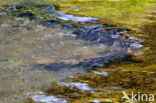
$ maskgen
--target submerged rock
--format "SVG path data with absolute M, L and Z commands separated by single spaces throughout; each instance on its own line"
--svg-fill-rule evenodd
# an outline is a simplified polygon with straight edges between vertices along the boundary
M 22 13 L 18 15 L 16 16 L 18 17 L 31 17 L 35 16 L 33 13 L 29 12 L 24 12 L 26 13 Z
M 108 74 L 109 73 L 105 72 L 93 71 L 93 73 L 104 76 L 108 76 Z

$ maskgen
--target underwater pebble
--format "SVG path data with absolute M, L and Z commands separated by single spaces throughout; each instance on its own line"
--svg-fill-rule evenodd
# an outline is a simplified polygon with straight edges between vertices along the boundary
M 112 103 L 113 101 L 109 99 L 105 99 L 106 102 L 108 102 Z
M 98 100 L 93 100 L 92 103 L 102 103 Z
M 104 76 L 108 76 L 108 73 L 107 72 L 103 72 L 93 71 L 93 73 Z
M 122 36 L 119 35 L 111 35 L 112 38 L 118 38 Z

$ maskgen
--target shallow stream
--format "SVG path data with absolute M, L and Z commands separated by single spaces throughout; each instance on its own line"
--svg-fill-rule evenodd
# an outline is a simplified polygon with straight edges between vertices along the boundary
M 0 101 L 6 101 L 9 103 L 14 103 L 15 100 L 23 94 L 26 93 L 39 90 L 45 87 L 45 88 L 51 85 L 51 83 L 55 81 L 59 81 L 65 78 L 72 77 L 73 75 L 77 75 L 77 73 L 84 73 L 85 69 L 90 69 L 93 67 L 103 67 L 107 63 L 115 59 L 120 59 L 130 55 L 137 56 L 142 62 L 137 63 L 132 61 L 128 62 L 128 64 L 123 63 L 122 65 L 118 64 L 113 64 L 117 68 L 121 69 L 126 68 L 126 71 L 132 69 L 141 71 L 141 69 L 148 70 L 152 71 L 156 69 L 155 63 L 156 55 L 155 57 L 156 49 L 155 43 L 156 23 L 156 9 L 154 6 L 156 3 L 153 1 L 147 0 L 143 3 L 140 3 L 139 0 L 134 3 L 130 1 L 120 1 L 108 0 L 108 2 L 103 2 L 100 0 L 97 1 L 97 4 L 93 1 L 75 1 L 70 0 L 68 1 L 58 1 L 60 2 L 52 1 L 37 1 L 43 5 L 37 6 L 31 2 L 17 2 L 18 6 L 20 4 L 25 6 L 30 9 L 25 10 L 30 12 L 35 13 L 35 19 L 29 16 L 24 18 L 22 17 L 18 18 L 17 14 L 20 14 L 24 11 L 15 12 L 7 9 L 7 13 L 3 11 L 3 8 L 0 12 L 0 95 Z M 88 16 L 92 16 L 95 18 L 91 24 L 79 22 L 77 17 L 86 17 Z M 128 39 L 132 37 L 131 42 L 142 39 L 144 47 L 141 50 L 142 45 L 133 43 L 133 45 L 129 44 L 126 40 L 124 35 L 128 35 Z M 45 5 L 48 3 L 52 3 L 60 6 L 59 10 L 59 14 L 58 14 Z M 121 10 L 120 4 L 121 4 L 124 3 L 127 5 L 127 9 Z M 6 1 L 2 3 L 2 7 L 7 8 Z M 103 4 L 108 4 L 110 5 L 105 8 L 104 9 Z M 48 24 L 51 17 L 54 22 Z M 62 15 L 62 20 L 55 17 Z M 133 29 L 130 32 L 129 29 L 124 29 L 124 25 L 127 28 Z M 83 2 L 85 6 L 83 8 L 80 4 Z M 134 37 L 129 35 L 130 34 L 140 39 L 134 39 Z M 111 9 L 115 11 L 110 15 Z M 69 14 L 79 15 L 74 17 Z M 113 18 L 117 18 L 121 17 L 118 21 Z M 97 26 L 97 28 L 92 27 L 87 25 Z M 9 5 L 14 4 L 10 0 Z M 143 17 L 137 16 L 141 13 Z M 36 12 L 36 10 L 41 10 L 41 12 Z M 135 22 L 139 19 L 141 20 L 137 23 Z M 129 15 L 135 15 L 133 18 Z M 125 15 L 128 11 L 130 14 Z M 145 5 L 143 9 L 141 5 Z M 92 7 L 93 5 L 97 5 L 98 6 Z M 131 9 L 136 6 L 136 9 Z M 104 14 L 103 11 L 108 11 Z M 42 13 L 47 13 L 46 16 Z M 97 17 L 99 20 L 95 21 Z M 119 13 L 116 16 L 115 13 Z M 108 15 L 104 18 L 102 17 Z M 106 41 L 101 41 L 104 39 Z M 131 12 L 134 10 L 134 13 Z M 102 4 L 98 3 L 102 2 Z M 113 4 L 115 5 L 113 8 Z M 117 8 L 117 10 L 113 9 Z M 120 15 L 120 11 L 122 12 Z M 64 15 L 67 13 L 68 15 Z M 60 13 L 65 12 L 62 14 Z

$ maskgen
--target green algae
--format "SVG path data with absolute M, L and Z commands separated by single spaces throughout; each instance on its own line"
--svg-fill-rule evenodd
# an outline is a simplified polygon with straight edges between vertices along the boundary
M 110 0 L 104 0 L 106 1 L 100 0 L 96 1 L 92 0 L 88 1 L 83 1 L 69 0 L 65 3 L 58 2 L 57 4 L 60 5 L 60 10 L 67 13 L 74 14 L 90 16 L 97 17 L 110 20 L 114 22 L 119 23 L 126 25 L 131 25 L 135 26 L 141 23 L 142 23 L 143 17 L 145 16 L 144 12 L 149 12 L 148 7 L 153 6 L 155 1 L 153 0 L 147 0 L 141 1 L 143 0 L 137 0 L 137 2 L 132 0 L 124 1 L 119 0 L 115 2 Z M 67 9 L 71 7 L 79 8 L 79 10 L 75 11 L 71 9 Z M 83 5 L 81 4 L 82 2 L 83 4 Z
M 72 89 L 71 87 L 63 86 L 58 85 L 60 84 L 54 83 L 53 83 L 51 88 L 47 89 L 46 92 L 48 95 L 61 95 L 63 97 L 70 98 L 72 100 L 78 99 L 90 96 L 90 93 L 82 91 L 81 91 L 75 87 L 73 85 Z
M 98 75 L 93 73 L 94 72 L 89 72 L 83 75 L 71 78 L 69 78 L 63 81 L 74 82 L 79 82 L 86 83 L 90 86 L 94 88 L 99 88 L 99 91 L 93 92 L 81 92 L 76 88 L 75 87 L 71 88 L 63 86 L 61 86 L 57 84 L 53 84 L 52 87 L 45 91 L 49 94 L 52 95 L 60 95 L 63 97 L 69 98 L 72 102 L 70 103 L 91 103 L 91 99 L 92 100 L 96 99 L 102 101 L 102 103 L 108 103 L 110 102 L 105 101 L 108 99 L 112 101 L 111 103 L 119 103 L 121 102 L 122 92 L 124 91 L 128 93 L 133 91 L 137 93 L 137 92 L 146 93 L 156 93 L 156 81 L 152 78 L 156 78 L 156 73 L 151 71 L 152 72 L 144 71 L 129 71 L 119 70 L 109 71 L 105 70 L 105 72 L 108 72 L 108 76 L 107 77 Z

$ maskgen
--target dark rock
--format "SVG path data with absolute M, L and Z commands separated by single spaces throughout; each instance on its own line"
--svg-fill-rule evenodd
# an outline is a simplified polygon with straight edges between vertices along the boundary
M 18 14 L 17 17 L 34 17 L 35 15 L 33 13 L 29 12 L 25 12 L 25 13 Z
M 74 30 L 73 33 L 73 34 L 80 35 L 85 35 L 87 31 L 84 29 L 79 28 L 79 29 Z
M 77 27 L 69 23 L 64 23 L 63 26 L 63 28 L 76 30 Z
M 15 10 L 27 9 L 26 8 L 25 6 L 16 5 L 12 5 L 9 7 Z
M 44 21 L 41 23 L 42 25 L 52 27 L 58 25 L 63 25 L 63 23 L 57 20 L 46 20 L 48 21 Z

